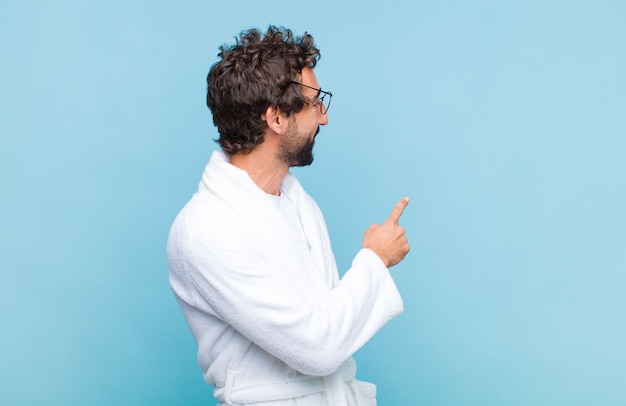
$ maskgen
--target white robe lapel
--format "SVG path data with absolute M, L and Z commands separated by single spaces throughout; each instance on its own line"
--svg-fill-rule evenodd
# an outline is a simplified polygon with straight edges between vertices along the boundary
M 333 257 L 329 242 L 325 238 L 325 227 L 321 214 L 310 198 L 305 192 L 294 176 L 288 174 L 286 186 L 302 221 L 304 231 L 311 246 L 310 248 L 299 238 L 293 238 L 293 229 L 287 219 L 244 171 L 229 164 L 227 156 L 220 150 L 213 153 L 218 159 L 211 159 L 203 175 L 201 184 L 232 208 L 250 228 L 251 237 L 268 263 L 276 267 L 278 271 L 287 274 L 305 298 L 312 300 L 319 300 L 321 294 L 325 294 L 334 283 L 332 275 L 336 269 L 333 258 L 329 266 L 329 259 Z

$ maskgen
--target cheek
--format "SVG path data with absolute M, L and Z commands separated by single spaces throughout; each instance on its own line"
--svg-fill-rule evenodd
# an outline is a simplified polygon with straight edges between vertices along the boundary
M 307 128 L 316 128 L 319 124 L 318 116 L 317 112 L 313 111 L 308 117 Z
M 301 119 L 296 121 L 299 132 L 308 134 L 312 128 L 317 126 L 317 124 L 313 117 L 312 117 L 308 115 L 301 117 Z

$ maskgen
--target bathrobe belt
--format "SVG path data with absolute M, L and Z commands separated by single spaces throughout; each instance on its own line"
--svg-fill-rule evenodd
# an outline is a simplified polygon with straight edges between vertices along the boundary
M 225 386 L 215 389 L 214 396 L 219 400 L 229 405 L 245 404 L 292 399 L 318 393 L 324 393 L 329 405 L 338 406 L 347 405 L 345 390 L 354 384 L 356 369 L 354 359 L 350 358 L 332 374 L 324 377 L 308 376 L 297 376 L 284 381 L 265 383 L 257 383 L 250 385 L 238 384 L 236 373 L 228 371 Z

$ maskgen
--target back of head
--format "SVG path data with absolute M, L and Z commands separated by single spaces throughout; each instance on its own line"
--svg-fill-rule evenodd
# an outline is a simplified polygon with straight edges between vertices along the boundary
M 235 44 L 221 46 L 219 56 L 220 60 L 211 67 L 207 79 L 208 85 L 207 104 L 213 115 L 213 122 L 217 127 L 220 135 L 217 141 L 226 153 L 247 153 L 263 141 L 263 133 L 267 126 L 262 117 L 268 107 L 275 106 L 288 115 L 299 111 L 305 106 L 299 86 L 291 86 L 291 81 L 296 79 L 304 67 L 314 68 L 320 56 L 319 50 L 315 47 L 313 37 L 306 33 L 300 37 L 294 36 L 291 30 L 270 26 L 265 35 L 256 29 L 245 30 L 236 39 Z

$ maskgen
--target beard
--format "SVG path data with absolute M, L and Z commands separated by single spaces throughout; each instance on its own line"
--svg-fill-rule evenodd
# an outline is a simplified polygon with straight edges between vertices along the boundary
M 304 134 L 300 133 L 295 120 L 290 120 L 287 131 L 280 145 L 279 159 L 290 167 L 301 167 L 310 165 L 313 161 L 313 149 L 315 141 L 315 136 L 311 137 Z M 315 134 L 316 136 L 319 131 L 319 125 Z

